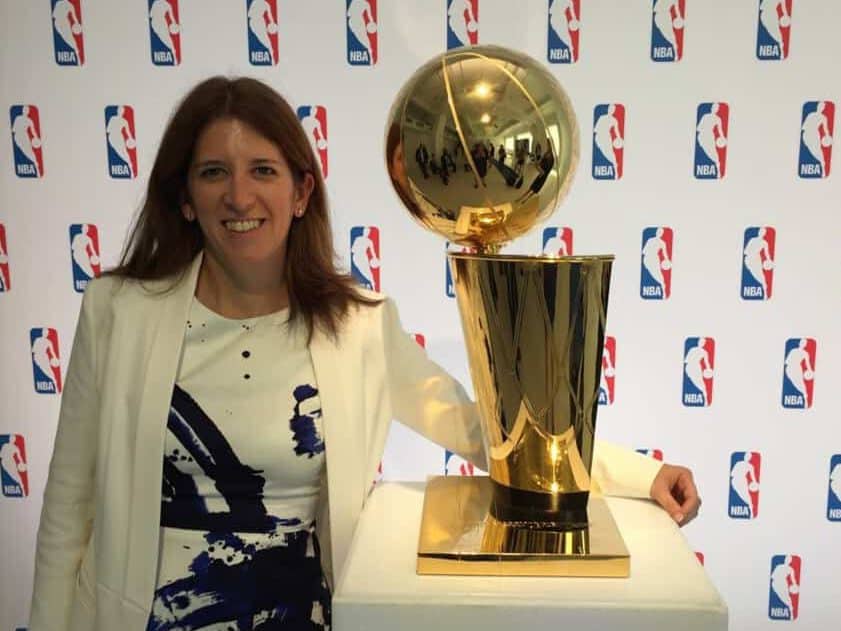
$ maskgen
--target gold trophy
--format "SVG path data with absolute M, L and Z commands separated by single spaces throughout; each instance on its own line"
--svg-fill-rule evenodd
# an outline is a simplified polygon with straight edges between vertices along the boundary
M 402 88 L 391 109 L 386 132 L 386 165 L 398 196 L 417 222 L 463 249 L 448 254 L 489 461 L 489 477 L 437 477 L 427 484 L 418 555 L 418 573 L 595 576 L 628 576 L 629 554 L 603 499 L 592 493 L 590 477 L 612 256 L 527 257 L 498 254 L 502 246 L 547 218 L 567 192 L 579 157 L 578 125 L 568 98 L 553 76 L 540 63 L 520 53 L 492 45 L 451 50 L 422 65 Z

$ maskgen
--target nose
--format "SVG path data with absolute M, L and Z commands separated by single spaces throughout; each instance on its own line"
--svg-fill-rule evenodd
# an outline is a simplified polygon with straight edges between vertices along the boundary
M 229 180 L 229 185 L 223 200 L 230 209 L 239 214 L 247 213 L 253 206 L 256 198 L 256 194 L 254 188 L 254 184 L 247 171 L 239 170 L 235 170 L 232 174 Z

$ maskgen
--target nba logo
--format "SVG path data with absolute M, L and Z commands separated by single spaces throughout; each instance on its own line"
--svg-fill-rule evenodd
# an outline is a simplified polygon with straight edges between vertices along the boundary
M 547 58 L 550 63 L 557 63 L 568 64 L 577 62 L 579 55 L 580 17 L 580 0 L 549 0 L 548 13 L 548 43 Z
M 625 131 L 625 108 L 623 104 L 616 103 L 597 105 L 594 109 L 592 170 L 593 178 L 600 180 L 621 180 L 623 169 L 624 135 Z
M 178 66 L 181 61 L 180 24 L 178 0 L 148 0 L 150 29 L 151 59 L 153 64 L 157 66 Z
M 71 255 L 71 261 L 74 290 L 80 293 L 84 292 L 89 281 L 99 276 L 101 272 L 99 240 L 97 227 L 93 224 L 72 224 L 69 228 Z
M 319 160 L 321 167 L 322 176 L 326 179 L 328 174 L 328 146 L 327 115 L 325 106 L 300 106 L 297 110 L 297 115 L 315 153 Z
M 573 232 L 571 228 L 567 227 L 548 227 L 543 230 L 542 241 L 542 255 L 554 257 L 573 256 Z
M 116 179 L 134 179 L 137 174 L 137 161 L 134 111 L 132 107 L 127 105 L 111 105 L 105 107 L 105 122 L 107 153 L 109 172 L 110 177 Z
M 380 238 L 379 229 L 374 226 L 357 226 L 350 229 L 351 275 L 362 287 L 375 291 L 380 291 Z
M 759 226 L 757 227 L 749 227 L 744 231 L 743 252 L 743 260 L 741 284 L 741 297 L 745 300 L 768 300 L 772 297 L 774 271 L 776 232 L 772 226 Z
M 39 112 L 37 107 L 33 105 L 12 105 L 10 109 L 11 129 L 13 145 L 13 153 L 16 176 L 24 178 L 38 178 L 43 177 L 44 171 L 43 167 L 42 142 Z
M 757 452 L 744 452 L 740 451 L 731 453 L 730 470 L 730 480 L 728 513 L 731 518 L 738 519 L 755 519 L 758 515 L 758 508 L 760 485 L 761 454 Z
M 447 50 L 459 47 L 476 45 L 478 41 L 479 29 L 479 0 L 447 0 Z
M 421 348 L 425 348 L 425 337 L 423 334 L 417 333 L 413 333 L 412 336 L 414 340 Z
M 834 118 L 835 106 L 832 101 L 810 101 L 803 104 L 801 120 L 801 130 L 798 173 L 801 178 L 825 178 L 830 175 L 834 126 Z
M 816 340 L 812 338 L 791 338 L 786 341 L 785 348 L 784 369 L 782 391 L 782 407 L 790 409 L 807 409 L 812 407 L 814 390 L 814 377 L 816 354 Z
M 5 497 L 28 497 L 29 491 L 26 452 L 24 436 L 15 434 L 0 434 L 0 478 L 2 478 L 2 492 Z
M 445 450 L 444 472 L 445 476 L 473 476 L 475 471 L 474 465 L 461 457 L 448 450 Z
M 54 328 L 32 328 L 30 332 L 31 350 L 35 392 L 45 394 L 59 394 L 62 390 L 58 334 Z
M 10 290 L 10 272 L 8 258 L 8 249 L 6 239 L 6 235 L 5 226 L 0 222 L 0 293 L 6 292 Z
M 799 555 L 774 555 L 771 560 L 768 616 L 773 620 L 797 620 L 799 611 L 799 596 L 801 581 L 801 573 L 802 561 Z
M 700 103 L 697 109 L 696 124 L 695 166 L 694 171 L 696 179 L 721 179 L 725 176 L 729 125 L 729 107 L 727 103 L 721 102 Z
M 685 340 L 684 355 L 683 388 L 683 405 L 690 407 L 707 407 L 712 404 L 713 390 L 713 380 L 715 361 L 715 342 L 713 338 L 690 337 Z
M 664 300 L 669 298 L 671 293 L 671 275 L 673 256 L 673 230 L 669 227 L 646 227 L 642 233 L 641 262 L 641 274 L 640 295 L 643 300 Z
M 347 60 L 350 65 L 372 66 L 376 64 L 378 56 L 378 45 L 377 0 L 347 0 Z
M 249 60 L 252 65 L 259 66 L 272 66 L 278 64 L 278 23 L 277 0 L 247 0 L 247 34 L 249 50 Z
M 604 341 L 602 359 L 600 374 L 600 383 L 598 393 L 598 405 L 611 405 L 614 403 L 615 389 L 616 339 L 611 336 L 606 336 Z
M 828 492 L 827 515 L 827 520 L 841 522 L 841 454 L 836 454 L 831 457 L 830 464 L 829 485 Z
M 662 450 L 658 449 L 636 449 L 636 452 L 646 456 L 662 462 L 664 457 Z
M 685 20 L 685 0 L 653 0 L 652 19 L 651 58 L 653 62 L 673 62 L 680 61 L 683 56 L 683 51 Z
M 84 64 L 84 39 L 82 21 L 81 0 L 51 0 L 54 46 L 56 63 L 61 66 L 80 66 Z
M 759 0 L 756 55 L 759 60 L 782 60 L 788 58 L 791 25 L 792 5 L 792 0 Z
M 445 257 L 445 292 L 447 297 L 451 298 L 455 297 L 454 281 L 451 267 L 449 259 Z

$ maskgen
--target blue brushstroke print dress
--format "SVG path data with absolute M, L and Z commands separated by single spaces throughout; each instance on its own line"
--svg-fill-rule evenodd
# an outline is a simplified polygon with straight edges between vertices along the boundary
M 168 417 L 163 468 L 161 539 L 156 589 L 147 631 L 228 630 L 321 630 L 330 628 L 330 594 L 321 570 L 319 545 L 314 532 L 314 518 L 325 458 L 319 398 L 305 336 L 287 323 L 288 310 L 247 320 L 230 320 L 212 312 L 194 298 L 186 330 L 185 341 Z

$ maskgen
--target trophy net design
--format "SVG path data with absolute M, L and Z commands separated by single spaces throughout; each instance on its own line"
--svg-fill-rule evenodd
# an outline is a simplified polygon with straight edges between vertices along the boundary
M 395 190 L 415 221 L 463 249 L 448 254 L 488 456 L 489 479 L 439 478 L 428 484 L 417 567 L 421 573 L 484 574 L 622 575 L 627 569 L 627 554 L 606 507 L 592 505 L 590 476 L 612 256 L 527 257 L 498 254 L 501 247 L 548 217 L 567 193 L 578 159 L 578 127 L 570 102 L 560 85 L 541 64 L 520 53 L 492 45 L 450 50 L 422 66 L 401 89 L 392 107 L 386 131 L 386 163 Z

